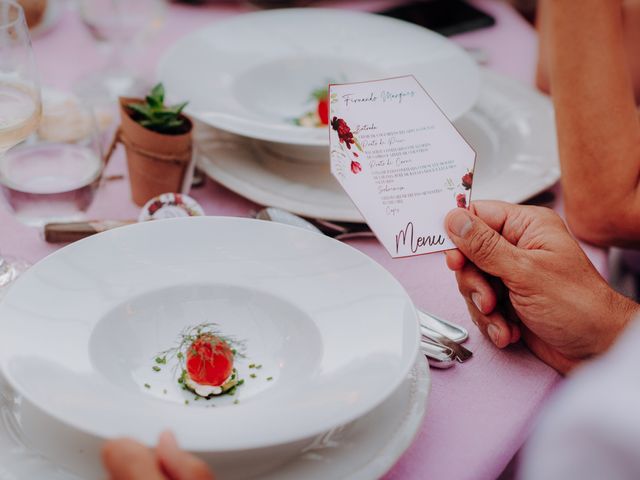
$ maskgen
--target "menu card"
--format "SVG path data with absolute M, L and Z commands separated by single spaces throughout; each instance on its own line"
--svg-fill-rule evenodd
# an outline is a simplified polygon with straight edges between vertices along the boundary
M 389 79 L 358 83 L 329 85 L 331 171 L 354 202 L 373 231 L 392 257 L 403 257 L 430 253 L 455 248 L 445 231 L 444 218 L 452 208 L 467 208 L 470 200 L 476 154 L 419 83 L 412 75 Z

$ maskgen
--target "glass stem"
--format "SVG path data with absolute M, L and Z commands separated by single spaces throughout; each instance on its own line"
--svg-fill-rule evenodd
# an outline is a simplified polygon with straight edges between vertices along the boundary
M 0 287 L 5 286 L 12 282 L 14 278 L 14 274 L 12 266 L 0 254 Z

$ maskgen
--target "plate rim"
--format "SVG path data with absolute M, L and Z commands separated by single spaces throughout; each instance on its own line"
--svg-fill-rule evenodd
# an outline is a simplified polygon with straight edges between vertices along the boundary
M 450 50 L 460 56 L 460 61 L 466 62 L 466 67 L 475 70 L 476 78 L 473 97 L 477 100 L 481 90 L 481 75 L 480 68 L 463 47 L 443 35 L 410 22 L 368 11 L 358 11 L 327 7 L 317 7 L 309 8 L 279 8 L 268 10 L 255 11 L 230 17 L 205 25 L 182 37 L 172 44 L 163 54 L 159 60 L 155 70 L 156 78 L 165 80 L 170 58 L 176 55 L 177 51 L 194 38 L 208 30 L 214 29 L 223 23 L 240 21 L 241 16 L 245 19 L 247 15 L 268 17 L 279 15 L 310 15 L 314 12 L 332 13 L 341 16 L 349 15 L 362 18 L 373 18 L 397 24 L 402 24 L 407 28 L 423 34 L 427 37 L 435 38 L 447 45 Z M 263 130 L 258 132 L 221 121 L 217 122 L 201 112 L 194 112 L 188 105 L 184 111 L 194 118 L 213 127 L 237 135 L 264 141 L 304 146 L 327 146 L 329 142 L 327 135 L 314 135 L 314 129 L 279 124 L 274 126 L 267 121 L 249 120 L 249 123 L 258 122 Z M 473 108 L 474 101 L 465 108 L 450 117 L 457 119 Z M 219 112 L 221 117 L 228 116 L 230 112 Z M 282 134 L 283 130 L 290 134 L 285 138 Z

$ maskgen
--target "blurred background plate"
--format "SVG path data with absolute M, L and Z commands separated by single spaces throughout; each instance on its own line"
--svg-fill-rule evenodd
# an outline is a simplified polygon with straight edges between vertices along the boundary
M 294 121 L 318 106 L 311 94 L 329 84 L 377 79 L 409 74 L 414 74 L 449 117 L 455 119 L 469 110 L 476 101 L 479 85 L 478 67 L 465 51 L 444 37 L 413 24 L 373 14 L 326 9 L 288 9 L 250 13 L 219 22 L 179 40 L 162 59 L 157 73 L 174 99 L 191 99 L 186 111 L 203 122 L 223 130 L 258 139 L 300 145 L 328 145 L 328 135 L 325 128 L 300 127 Z
M 487 70 L 483 70 L 481 95 L 473 109 L 454 123 L 477 153 L 477 159 L 472 196 L 473 200 L 490 199 L 517 203 L 522 202 L 554 185 L 560 177 L 553 108 L 548 98 L 523 84 Z M 197 132 L 198 165 L 210 177 L 235 192 L 261 205 L 274 206 L 307 217 L 339 221 L 362 222 L 362 216 L 330 173 L 328 149 L 323 163 L 319 161 L 321 154 L 318 147 L 309 148 L 309 160 L 283 155 L 283 149 L 274 150 L 269 143 L 253 141 L 201 125 Z M 304 156 L 305 151 L 302 147 L 288 149 L 293 153 Z

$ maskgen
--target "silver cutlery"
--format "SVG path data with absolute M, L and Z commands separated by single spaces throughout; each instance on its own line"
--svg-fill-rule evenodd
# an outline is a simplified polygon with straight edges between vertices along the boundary
M 421 325 L 420 330 L 423 336 L 431 340 L 441 344 L 453 350 L 456 359 L 461 363 L 463 363 L 472 357 L 472 352 L 453 340 L 433 329 Z
M 431 367 L 439 369 L 447 369 L 453 367 L 456 362 L 455 355 L 453 350 L 438 343 L 423 338 L 420 343 L 420 351 L 426 356 Z
M 338 223 L 317 219 L 312 222 L 288 211 L 273 207 L 267 207 L 254 214 L 254 218 L 264 220 L 296 226 L 318 233 L 323 234 L 338 240 L 344 240 L 352 238 L 371 238 L 375 236 L 366 224 L 348 223 Z
M 461 343 L 465 342 L 468 338 L 469 335 L 467 330 L 463 327 L 455 324 L 429 313 L 419 310 L 418 309 L 418 314 L 421 326 L 422 326 L 432 329 L 456 342 Z

